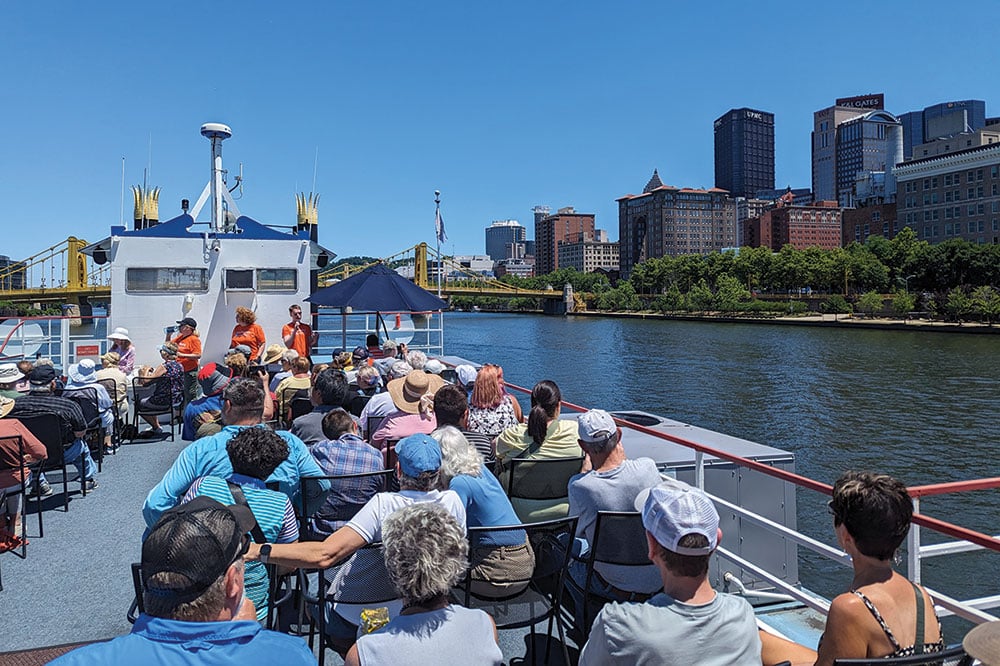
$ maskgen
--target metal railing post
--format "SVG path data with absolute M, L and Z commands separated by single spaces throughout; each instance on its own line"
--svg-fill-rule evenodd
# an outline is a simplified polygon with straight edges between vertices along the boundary
M 910 530 L 907 539 L 907 556 L 908 564 L 907 568 L 908 578 L 912 581 L 919 584 L 921 580 L 920 527 L 917 523 L 911 523 Z M 920 505 L 920 498 L 913 498 L 913 509 L 914 513 L 919 513 Z
M 697 488 L 704 490 L 705 484 L 704 455 L 703 451 L 695 451 L 695 483 Z
M 70 318 L 63 316 L 60 320 L 60 355 L 61 369 L 65 372 L 69 365 L 70 352 L 69 348 L 70 344 Z

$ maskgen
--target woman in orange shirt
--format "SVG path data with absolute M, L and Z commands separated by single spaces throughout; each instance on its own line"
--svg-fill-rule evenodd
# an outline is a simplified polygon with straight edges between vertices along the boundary
M 237 324 L 233 329 L 230 346 L 231 349 L 241 344 L 250 348 L 251 354 L 248 360 L 252 363 L 256 362 L 260 357 L 265 344 L 265 335 L 261 326 L 256 323 L 256 316 L 253 311 L 245 307 L 236 307 L 236 320 Z

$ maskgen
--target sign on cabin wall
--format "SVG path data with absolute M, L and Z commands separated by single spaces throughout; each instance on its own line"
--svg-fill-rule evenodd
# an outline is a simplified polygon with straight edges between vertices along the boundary
M 103 341 L 99 340 L 86 340 L 82 341 L 78 341 L 74 343 L 74 353 L 75 363 L 85 358 L 91 358 L 96 361 L 101 355 L 101 346 Z

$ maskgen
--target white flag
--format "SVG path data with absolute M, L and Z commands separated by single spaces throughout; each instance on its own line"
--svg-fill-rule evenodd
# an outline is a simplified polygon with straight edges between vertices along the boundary
M 447 236 L 445 230 L 443 221 L 440 214 L 440 210 L 436 208 L 436 213 L 435 224 L 436 234 L 438 242 L 442 244 L 447 242 Z

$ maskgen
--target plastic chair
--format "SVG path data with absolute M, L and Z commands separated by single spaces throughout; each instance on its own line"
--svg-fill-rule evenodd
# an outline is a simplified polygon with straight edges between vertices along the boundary
M 62 427 L 60 419 L 53 414 L 40 414 L 29 416 L 17 416 L 18 420 L 45 446 L 48 456 L 46 460 L 31 467 L 33 476 L 33 485 L 36 493 L 40 492 L 40 473 L 48 471 L 61 470 L 64 499 L 64 511 L 69 512 L 68 474 L 67 469 L 68 461 L 65 460 Z M 87 496 L 85 480 L 81 474 L 79 479 L 82 495 Z M 44 536 L 42 526 L 40 508 L 39 515 L 40 537 Z
M 943 666 L 972 666 L 973 658 L 966 653 L 961 645 L 954 645 L 940 652 L 919 654 L 905 657 L 889 658 L 874 658 L 840 659 L 833 660 L 834 666 L 906 666 L 939 664 Z
M 300 518 L 300 538 L 304 540 L 321 540 L 329 535 L 314 533 L 309 527 L 309 519 L 324 506 L 328 506 L 334 511 L 328 517 L 335 520 L 349 521 L 376 493 L 385 491 L 394 475 L 394 469 L 387 469 L 377 471 L 339 475 L 300 477 L 300 497 L 303 503 L 303 508 Z M 328 492 L 323 491 L 318 484 L 324 480 L 329 481 L 331 486 Z
M 649 567 L 653 566 L 647 556 L 648 552 L 645 530 L 640 512 L 614 512 L 598 511 L 588 557 L 581 559 L 587 564 L 585 581 L 582 589 L 572 576 L 566 576 L 566 585 L 581 591 L 583 600 L 581 612 L 576 615 L 582 619 L 583 626 L 579 628 L 584 636 L 588 635 L 590 627 L 598 611 L 608 602 L 622 600 L 599 594 L 593 591 L 592 583 L 596 574 L 595 565 L 603 564 L 632 567 Z M 651 596 L 644 593 L 636 593 L 635 601 L 642 601 Z
M 494 618 L 498 630 L 530 627 L 532 663 L 535 663 L 535 625 L 548 618 L 546 652 L 543 663 L 548 663 L 553 621 L 557 626 L 565 664 L 570 663 L 563 621 L 560 611 L 562 586 L 570 556 L 570 545 L 576 530 L 577 516 L 537 523 L 497 527 L 471 527 L 467 530 L 471 548 L 475 548 L 485 535 L 502 531 L 525 531 L 535 555 L 535 567 L 529 579 L 481 581 L 493 583 L 529 583 L 524 590 L 513 596 L 499 599 L 477 597 L 472 591 L 473 584 L 477 582 L 471 566 L 459 588 L 465 607 L 483 609 Z
M 517 499 L 536 500 L 559 500 L 564 499 L 568 502 L 568 486 L 570 478 L 580 472 L 584 457 L 577 457 L 540 459 L 520 458 L 513 458 L 508 461 L 509 467 L 506 478 L 506 488 L 508 496 L 512 501 Z M 519 516 L 523 522 L 526 516 Z
M 169 378 L 162 376 L 153 381 L 146 383 L 143 378 L 133 378 L 132 383 L 134 400 L 133 405 L 133 435 L 137 435 L 140 424 L 140 417 L 145 416 L 158 417 L 165 414 L 170 415 L 170 440 L 174 442 L 175 434 L 175 422 L 182 422 L 183 393 L 174 391 L 172 384 L 170 390 L 172 405 L 157 406 L 143 405 L 142 400 L 153 395 L 158 382 L 170 382 Z M 134 442 L 135 436 L 129 442 Z

